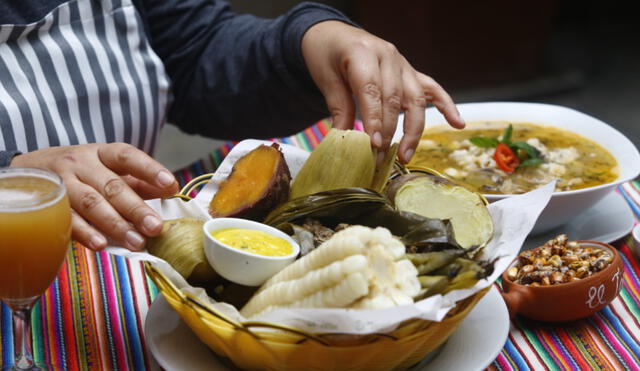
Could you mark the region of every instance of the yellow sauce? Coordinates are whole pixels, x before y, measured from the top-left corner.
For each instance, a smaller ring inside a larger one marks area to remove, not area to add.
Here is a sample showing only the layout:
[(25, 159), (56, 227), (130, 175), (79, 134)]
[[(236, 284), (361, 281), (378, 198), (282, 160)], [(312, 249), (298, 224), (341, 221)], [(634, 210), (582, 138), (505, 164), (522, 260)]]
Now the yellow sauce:
[(274, 257), (281, 256), (286, 256), (292, 253), (293, 249), (290, 243), (284, 239), (261, 231), (238, 228), (226, 228), (211, 232), (212, 237), (225, 244), (239, 250), (265, 256), (270, 256)]

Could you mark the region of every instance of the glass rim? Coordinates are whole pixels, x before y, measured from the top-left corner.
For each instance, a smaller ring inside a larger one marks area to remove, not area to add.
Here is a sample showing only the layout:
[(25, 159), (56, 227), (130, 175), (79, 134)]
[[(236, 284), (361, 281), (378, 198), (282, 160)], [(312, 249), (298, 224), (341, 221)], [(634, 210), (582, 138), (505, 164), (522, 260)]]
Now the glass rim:
[[(54, 182), (57, 186), (55, 189), (39, 197), (35, 204), (31, 203), (23, 206), (19, 205), (7, 205), (0, 201), (0, 212), (6, 213), (15, 212), (22, 212), (42, 209), (50, 206), (60, 201), (66, 194), (66, 188), (62, 179), (58, 174), (51, 171), (37, 168), (15, 167), (13, 168), (0, 168), (0, 179), (4, 178), (22, 176), (43, 178)], [(49, 201), (38, 203), (36, 203), (43, 199), (49, 199)]]

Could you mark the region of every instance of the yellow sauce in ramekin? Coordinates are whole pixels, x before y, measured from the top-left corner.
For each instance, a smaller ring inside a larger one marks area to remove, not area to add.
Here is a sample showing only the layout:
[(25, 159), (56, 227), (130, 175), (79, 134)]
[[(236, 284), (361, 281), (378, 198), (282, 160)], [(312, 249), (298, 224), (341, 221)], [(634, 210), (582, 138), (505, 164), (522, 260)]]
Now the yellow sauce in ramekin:
[(241, 228), (225, 228), (211, 232), (211, 236), (217, 240), (227, 245), (242, 251), (265, 256), (277, 257), (291, 255), (293, 248), (290, 243), (284, 239), (261, 231)]

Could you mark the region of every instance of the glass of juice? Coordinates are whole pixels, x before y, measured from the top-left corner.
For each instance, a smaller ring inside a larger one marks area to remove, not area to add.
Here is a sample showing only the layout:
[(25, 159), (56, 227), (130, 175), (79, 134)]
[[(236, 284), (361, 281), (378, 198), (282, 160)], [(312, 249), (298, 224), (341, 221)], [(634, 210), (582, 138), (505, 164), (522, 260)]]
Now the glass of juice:
[(0, 168), (0, 299), (12, 309), (15, 357), (14, 370), (36, 370), (42, 368), (34, 364), (31, 351), (30, 325), (31, 311), (34, 304), (54, 280), (64, 260), (70, 243), (71, 231), (71, 209), (64, 184), (58, 175), (44, 170), (20, 168)]

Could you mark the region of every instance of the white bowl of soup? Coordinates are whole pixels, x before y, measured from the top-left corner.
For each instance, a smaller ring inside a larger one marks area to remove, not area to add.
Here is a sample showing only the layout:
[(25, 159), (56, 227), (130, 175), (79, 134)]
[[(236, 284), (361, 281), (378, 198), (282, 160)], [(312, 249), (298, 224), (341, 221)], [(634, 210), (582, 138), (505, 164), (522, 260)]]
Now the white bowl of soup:
[[(637, 177), (640, 172), (640, 156), (634, 144), (615, 128), (593, 117), (569, 108), (547, 104), (529, 103), (491, 102), (462, 104), (457, 106), (468, 126), (462, 131), (449, 128), (444, 118), (435, 108), (426, 109), (426, 127), (415, 155), (410, 164), (436, 170), (455, 182), (481, 193), (491, 202), (516, 194), (527, 192), (551, 181), (556, 180), (556, 190), (534, 227), (532, 234), (542, 233), (564, 224), (602, 199), (618, 185)], [(512, 133), (509, 143), (502, 143), (505, 130), (511, 123)], [(401, 120), (395, 138), (399, 139), (402, 133)], [(536, 150), (534, 156), (530, 156), (525, 152), (531, 152), (531, 146)], [(505, 150), (500, 144), (507, 144), (511, 151)], [(536, 160), (527, 161), (535, 156)]]
[(206, 258), (215, 271), (223, 277), (233, 282), (247, 286), (259, 286), (276, 273), (294, 261), (300, 252), (299, 246), (291, 237), (277, 229), (264, 224), (244, 219), (234, 218), (216, 218), (206, 221), (203, 226), (204, 240), (204, 250)]

